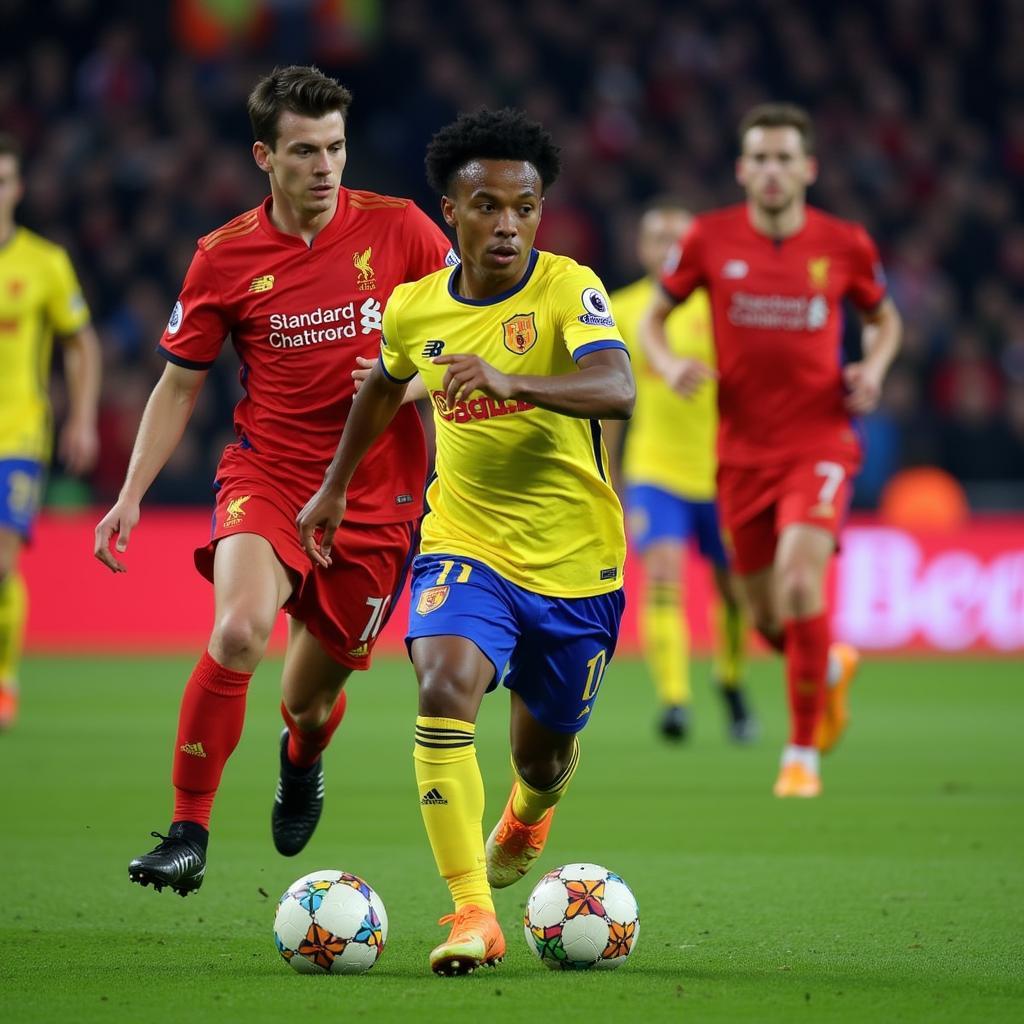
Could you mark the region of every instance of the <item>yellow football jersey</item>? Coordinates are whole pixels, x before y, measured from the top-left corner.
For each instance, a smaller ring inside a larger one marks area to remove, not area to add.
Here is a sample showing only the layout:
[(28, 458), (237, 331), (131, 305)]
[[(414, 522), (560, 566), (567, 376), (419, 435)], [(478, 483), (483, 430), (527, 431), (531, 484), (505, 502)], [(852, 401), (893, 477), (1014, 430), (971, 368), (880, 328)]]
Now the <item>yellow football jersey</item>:
[[(626, 434), (623, 455), (623, 477), (627, 483), (654, 485), (688, 500), (707, 501), (715, 497), (717, 413), (717, 394), (714, 382), (706, 382), (692, 398), (684, 398), (673, 391), (649, 365), (637, 335), (640, 320), (658, 285), (647, 277), (611, 294), (613, 312), (630, 352), (637, 384), (636, 406)], [(710, 306), (705, 290), (700, 289), (671, 312), (665, 325), (671, 351), (715, 365)]]
[(18, 457), (45, 461), (50, 455), (50, 412), (48, 386), (53, 336), (74, 334), (89, 322), (89, 313), (69, 258), (62, 248), (19, 226), (5, 245), (0, 246), (0, 458)]
[(383, 368), (393, 379), (406, 380), (419, 373), (431, 399), (436, 427), (436, 476), (427, 489), (428, 512), (422, 526), (422, 552), (462, 554), (481, 561), (512, 582), (535, 593), (555, 597), (587, 597), (621, 587), (625, 547), (622, 509), (609, 482), (607, 458), (598, 422), (558, 414), (515, 400), (498, 401), (477, 392), (449, 409), (441, 384), (447, 368), (431, 361), (441, 354), (476, 354), (504, 373), (553, 376), (576, 373), (576, 359), (601, 348), (626, 348), (612, 318), (601, 282), (592, 271), (563, 256), (533, 251), (524, 279), (512, 290), (488, 300), (471, 300), (458, 296), (451, 286), (460, 269), (445, 268), (417, 282), (398, 286), (385, 307), (381, 353)]

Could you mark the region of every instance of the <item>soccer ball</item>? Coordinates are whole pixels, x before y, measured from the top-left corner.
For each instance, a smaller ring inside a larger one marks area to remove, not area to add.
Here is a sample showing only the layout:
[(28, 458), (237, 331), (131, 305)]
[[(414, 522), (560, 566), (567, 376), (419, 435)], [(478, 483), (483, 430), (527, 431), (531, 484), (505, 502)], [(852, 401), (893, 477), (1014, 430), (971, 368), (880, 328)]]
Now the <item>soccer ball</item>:
[(359, 876), (336, 870), (318, 870), (304, 876), (291, 885), (279, 900), (274, 927), (275, 944), (282, 957), (299, 973), (357, 974), (368, 971), (381, 956), (387, 939), (388, 921), (384, 905), (377, 893)]
[(612, 969), (621, 965), (635, 949), (640, 929), (637, 903), (630, 888), (620, 876), (600, 866), (586, 863), (573, 863), (548, 872), (538, 881), (527, 902), (524, 918), (524, 933), (528, 947), (548, 967), (554, 969)]

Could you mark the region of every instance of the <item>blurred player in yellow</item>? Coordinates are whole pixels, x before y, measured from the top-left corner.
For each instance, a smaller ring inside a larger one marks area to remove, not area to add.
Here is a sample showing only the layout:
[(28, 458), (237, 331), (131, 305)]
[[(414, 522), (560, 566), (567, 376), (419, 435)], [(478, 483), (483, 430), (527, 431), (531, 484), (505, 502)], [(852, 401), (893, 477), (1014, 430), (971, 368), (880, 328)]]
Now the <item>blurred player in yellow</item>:
[[(714, 382), (683, 399), (651, 368), (636, 335), (639, 323), (658, 286), (658, 277), (670, 250), (690, 224), (692, 216), (677, 200), (665, 198), (652, 201), (639, 221), (638, 258), (647, 276), (611, 295), (612, 309), (630, 352), (637, 383), (637, 405), (621, 447), (621, 476), (631, 538), (643, 561), (647, 587), (640, 617), (643, 651), (663, 708), (659, 731), (668, 739), (685, 740), (690, 726), (690, 643), (682, 581), (687, 547), (691, 539), (711, 565), (719, 600), (713, 610), (715, 637), (715, 678), (728, 712), (730, 736), (740, 743), (752, 740), (757, 730), (741, 686), (746, 646), (746, 624), (719, 531), (715, 497), (717, 409)], [(674, 310), (666, 325), (670, 347), (679, 357), (714, 366), (710, 308), (703, 288)], [(605, 423), (606, 442), (612, 455), (619, 450), (623, 420)]]
[(62, 340), (69, 405), (68, 414), (59, 438), (59, 454), (65, 468), (75, 474), (89, 471), (98, 455), (97, 412), (100, 372), (100, 350), (76, 276), (64, 249), (15, 224), (14, 212), (22, 194), (20, 149), (13, 138), (0, 134), (0, 730), (12, 726), (17, 713), (17, 676), (27, 611), (27, 596), (18, 565), (21, 546), (30, 539), (32, 524), (39, 508), (51, 446), (51, 412), (47, 390), (54, 335)]

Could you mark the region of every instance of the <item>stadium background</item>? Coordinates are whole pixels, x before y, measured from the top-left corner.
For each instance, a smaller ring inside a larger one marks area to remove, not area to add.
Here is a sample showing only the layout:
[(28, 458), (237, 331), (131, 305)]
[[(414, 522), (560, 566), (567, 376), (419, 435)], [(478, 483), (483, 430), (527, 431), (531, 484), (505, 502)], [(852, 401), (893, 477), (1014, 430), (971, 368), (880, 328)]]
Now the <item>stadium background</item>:
[[(735, 201), (733, 124), (754, 102), (782, 97), (807, 104), (815, 116), (822, 170), (811, 201), (865, 224), (878, 241), (907, 333), (879, 410), (864, 422), (869, 454), (854, 499), (859, 510), (876, 510), (892, 475), (906, 466), (937, 465), (961, 482), (975, 519), (972, 525), (944, 493), (918, 491), (896, 519), (911, 535), (880, 534), (869, 552), (880, 577), (861, 568), (852, 587), (862, 621), (906, 600), (921, 608), (910, 617), (955, 622), (953, 645), (1015, 650), (1024, 645), (1024, 540), (1013, 518), (1024, 504), (1024, 164), (1024, 6), (1011, 0), (805, 4), (773, 0), (705, 0), (695, 3), (536, 0), (488, 3), (351, 0), (194, 0), (146, 4), (53, 0), (45, 20), (29, 0), (6, 0), (0, 125), (24, 140), (27, 156), (21, 222), (68, 246), (81, 276), (104, 349), (101, 464), (85, 483), (66, 478), (57, 465), (47, 495), (49, 507), (106, 506), (117, 493), (146, 396), (163, 366), (154, 350), (198, 236), (261, 200), (267, 186), (250, 158), (245, 98), (254, 79), (278, 62), (315, 62), (354, 90), (346, 184), (413, 197), (434, 215), (438, 204), (425, 185), (421, 156), (432, 132), (467, 107), (519, 104), (547, 125), (563, 148), (565, 172), (547, 199), (539, 244), (588, 263), (612, 289), (635, 278), (634, 228), (643, 200), (674, 192), (698, 210)], [(139, 571), (160, 579), (166, 609), (210, 600), (188, 569), (191, 538), (151, 538), (168, 563), (152, 566), (141, 549), (159, 506), (208, 506), (214, 465), (229, 434), (238, 365), (228, 345), (200, 399), (185, 438), (147, 497), (134, 554)], [(58, 543), (49, 514), (25, 566), (35, 597), (29, 648), (76, 645), (78, 633), (45, 618), (51, 595), (81, 602), (63, 621), (84, 623), (99, 599), (117, 601), (83, 551), (90, 514), (56, 522), (63, 556), (56, 574), (40, 555)], [(877, 646), (934, 645), (920, 629), (884, 628)], [(960, 529), (942, 541), (918, 536), (923, 516)], [(203, 628), (186, 637), (167, 631), (164, 646), (201, 644)], [(1003, 513), (997, 546), (979, 515)], [(96, 646), (126, 640), (101, 627), (88, 633)], [(692, 600), (701, 619), (705, 578), (697, 569)], [(136, 647), (153, 640), (152, 630), (136, 633)], [(895, 562), (885, 556), (894, 542), (903, 553)]]

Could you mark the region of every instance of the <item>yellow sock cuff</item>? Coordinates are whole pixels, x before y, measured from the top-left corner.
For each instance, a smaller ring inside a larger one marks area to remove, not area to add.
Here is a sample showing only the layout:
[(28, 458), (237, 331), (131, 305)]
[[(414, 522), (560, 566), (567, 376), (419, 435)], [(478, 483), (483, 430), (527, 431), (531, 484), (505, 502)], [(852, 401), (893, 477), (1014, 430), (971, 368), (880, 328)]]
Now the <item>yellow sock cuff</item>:
[(27, 591), (22, 574), (15, 568), (0, 581), (0, 682), (13, 683), (17, 677), (20, 661), (28, 608)]
[(474, 750), (475, 734), (475, 723), (467, 722), (455, 719), (418, 716), (416, 720), (415, 737), (415, 757), (428, 762), (441, 764), (462, 759)]
[(565, 794), (578, 766), (579, 756), (579, 743), (577, 738), (574, 743), (569, 761), (562, 773), (547, 787), (540, 789), (532, 786), (524, 780), (513, 759), (512, 765), (517, 785), (514, 791), (512, 802), (512, 811), (516, 818), (527, 824), (533, 824), (541, 820), (548, 809), (558, 803)]

